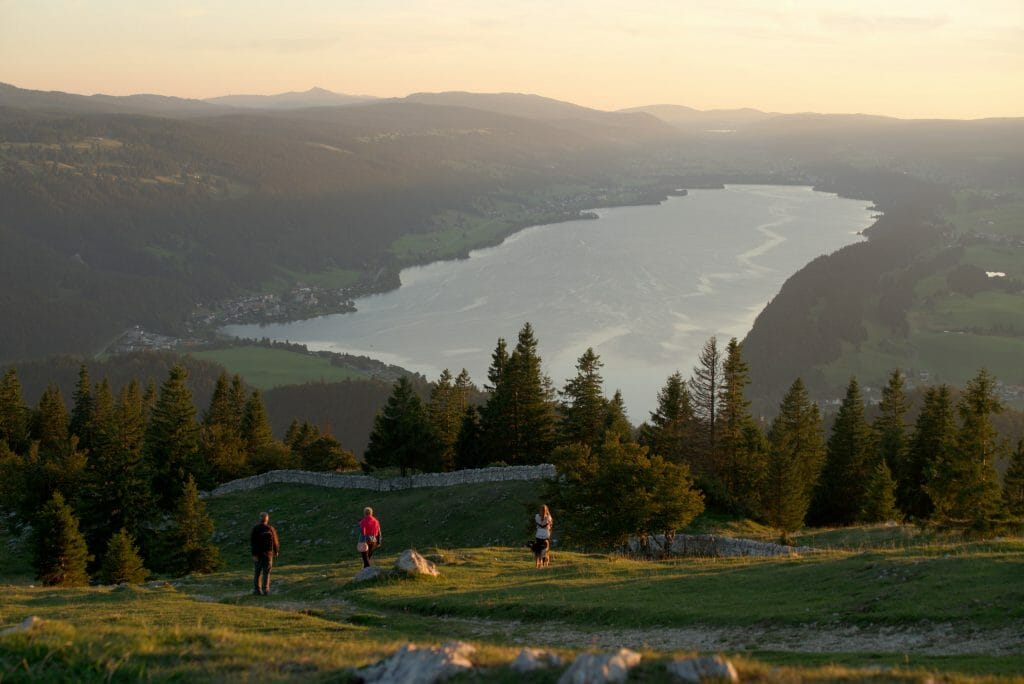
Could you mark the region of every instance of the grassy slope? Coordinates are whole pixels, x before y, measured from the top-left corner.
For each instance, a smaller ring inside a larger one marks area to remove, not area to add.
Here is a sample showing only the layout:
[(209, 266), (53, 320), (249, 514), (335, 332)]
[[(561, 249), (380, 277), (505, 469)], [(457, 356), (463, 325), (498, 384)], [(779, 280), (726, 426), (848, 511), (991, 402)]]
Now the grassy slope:
[(288, 350), (249, 346), (243, 346), (215, 350), (192, 352), (191, 355), (199, 359), (217, 363), (225, 367), (229, 373), (241, 375), (247, 383), (262, 390), (266, 390), (276, 387), (314, 382), (339, 382), (351, 379), (362, 379), (368, 377), (357, 371), (331, 365), (329, 359), (297, 353)]
[[(526, 550), (515, 546), (528, 535), (525, 507), (538, 497), (536, 483), (506, 483), (379, 494), (282, 485), (208, 500), (229, 570), (142, 589), (29, 589), (25, 576), (3, 565), (7, 585), (0, 599), (0, 627), (37, 615), (52, 621), (33, 634), (0, 637), (1, 681), (36, 680), (166, 678), (335, 680), (350, 667), (373, 662), (405, 640), (436, 643), (452, 637), (469, 640), (480, 646), (479, 663), (496, 667), (509, 661), (523, 644), (554, 646), (568, 655), (589, 645), (605, 648), (608, 634), (658, 634), (664, 630), (730, 630), (750, 634), (794, 628), (811, 637), (817, 631), (852, 629), (869, 633), (949, 624), (954, 635), (1019, 633), (1024, 627), (1024, 542), (1017, 540), (983, 543), (940, 542), (906, 527), (811, 531), (799, 540), (834, 550), (796, 559), (680, 559), (652, 563), (601, 554), (578, 554), (555, 548), (553, 568), (538, 574)], [(753, 642), (733, 653), (743, 676), (771, 681), (861, 679), (919, 681), (927, 672), (968, 679), (981, 675), (1005, 676), (1024, 671), (1024, 654), (1018, 650), (1002, 655), (904, 655), (898, 646), (877, 652), (764, 651)], [(397, 580), (358, 586), (349, 583), (358, 568), (351, 528), (365, 504), (374, 505), (383, 522), (386, 546), (378, 562), (388, 564), (401, 549), (414, 546), (439, 558), (442, 575), (438, 579)], [(248, 595), (250, 573), (244, 539), (257, 511), (269, 508), (283, 543), (269, 600)], [(637, 679), (657, 682), (663, 661), (686, 650), (685, 641), (644, 647), (646, 664)], [(501, 666), (487, 673), (487, 680), (517, 681)], [(752, 525), (728, 523), (735, 530), (764, 535), (767, 531)], [(705, 518), (702, 527), (721, 527), (723, 522)], [(555, 681), (552, 672), (533, 681)]]

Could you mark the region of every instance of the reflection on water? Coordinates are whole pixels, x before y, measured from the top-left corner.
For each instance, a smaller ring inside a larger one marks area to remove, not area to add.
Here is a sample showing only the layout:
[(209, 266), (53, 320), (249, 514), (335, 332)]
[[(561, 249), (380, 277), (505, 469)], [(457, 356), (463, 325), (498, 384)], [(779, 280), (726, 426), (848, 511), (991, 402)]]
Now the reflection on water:
[(870, 204), (793, 186), (730, 186), (723, 190), (696, 190), (658, 205), (599, 209), (600, 220), (585, 220), (527, 228), (498, 246), (473, 252), (468, 260), (436, 263), (403, 271), (399, 290), (356, 300), (358, 311), (281, 325), (228, 327), (224, 331), (239, 336), (288, 340), (321, 349), (367, 355), (435, 378), (443, 368), (467, 368), (476, 382), (482, 385), (497, 337), (505, 337), (512, 347), (524, 321), (534, 325), (545, 370), (559, 388), (573, 374), (576, 360), (590, 346), (601, 356), (607, 394), (621, 388), (633, 423), (644, 421), (656, 404), (656, 394), (669, 375), (678, 370), (688, 377), (702, 343), (710, 336), (742, 338), (758, 314), (790, 275), (814, 258), (861, 239), (858, 233), (873, 222)]

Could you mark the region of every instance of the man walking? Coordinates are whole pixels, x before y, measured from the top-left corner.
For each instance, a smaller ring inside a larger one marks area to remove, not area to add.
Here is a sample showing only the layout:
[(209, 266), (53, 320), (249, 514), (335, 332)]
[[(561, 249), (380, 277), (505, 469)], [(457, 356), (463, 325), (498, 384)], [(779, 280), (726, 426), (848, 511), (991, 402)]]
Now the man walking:
[(254, 584), (253, 595), (269, 595), (270, 574), (274, 557), (278, 555), (280, 550), (277, 532), (269, 523), (269, 512), (260, 512), (260, 521), (251, 531), (251, 550), (254, 563)]

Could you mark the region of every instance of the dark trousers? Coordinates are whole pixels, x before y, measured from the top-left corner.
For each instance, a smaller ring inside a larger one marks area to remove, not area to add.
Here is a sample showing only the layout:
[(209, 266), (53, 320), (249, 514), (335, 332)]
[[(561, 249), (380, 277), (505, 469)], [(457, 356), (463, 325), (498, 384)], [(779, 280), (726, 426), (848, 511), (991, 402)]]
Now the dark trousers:
[(367, 551), (360, 553), (363, 563), (363, 568), (368, 567), (372, 564), (370, 561), (377, 543), (371, 542), (367, 542)]
[(268, 555), (259, 555), (254, 561), (254, 592), (261, 593), (265, 595), (269, 594), (270, 579), (270, 575), (272, 567), (272, 557)]

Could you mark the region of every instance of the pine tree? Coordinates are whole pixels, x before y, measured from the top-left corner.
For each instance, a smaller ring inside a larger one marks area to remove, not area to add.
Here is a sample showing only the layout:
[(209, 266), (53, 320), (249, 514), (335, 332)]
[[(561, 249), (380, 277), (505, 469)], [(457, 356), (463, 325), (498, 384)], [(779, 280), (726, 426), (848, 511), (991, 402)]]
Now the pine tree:
[(727, 505), (735, 512), (748, 512), (751, 508), (751, 503), (764, 477), (764, 451), (761, 447), (763, 441), (750, 413), (750, 403), (744, 396), (746, 386), (750, 383), (748, 366), (742, 357), (742, 346), (733, 337), (728, 344), (722, 368), (717, 405), (718, 409), (717, 430), (718, 452), (716, 479), (722, 485)]
[(616, 390), (612, 397), (608, 402), (604, 428), (604, 435), (617, 437), (620, 442), (635, 442), (634, 429), (628, 418), (623, 396), (620, 390)]
[(694, 475), (699, 480), (714, 480), (718, 470), (718, 404), (722, 380), (722, 356), (717, 344), (717, 340), (713, 335), (703, 346), (689, 383), (692, 404), (697, 421), (698, 431), (694, 464)]
[(433, 387), (427, 407), (428, 416), (439, 444), (442, 470), (452, 470), (455, 466), (455, 451), (465, 404), (461, 390), (454, 385), (452, 376), (448, 369), (444, 369)]
[(515, 350), (504, 360), (504, 341), (499, 341), (488, 376), (493, 384), (492, 394), (482, 412), (485, 449), (493, 460), (501, 460), (511, 464), (530, 464), (543, 462), (548, 459), (555, 443), (556, 416), (553, 403), (554, 393), (549, 379), (541, 372), (541, 360), (537, 352), (537, 342), (530, 324), (526, 323), (520, 332)]
[(688, 387), (680, 373), (676, 372), (668, 378), (664, 387), (659, 391), (657, 410), (650, 414), (650, 421), (640, 427), (640, 443), (648, 446), (652, 454), (659, 455), (674, 463), (685, 463), (693, 467), (697, 428)]
[(456, 467), (460, 469), (483, 467), (486, 463), (482, 442), (483, 436), (479, 409), (470, 405), (464, 411), (460, 427), (459, 434), (455, 449)]
[(68, 414), (59, 387), (51, 383), (42, 394), (36, 409), (32, 417), (31, 435), (34, 440), (38, 441), (41, 454), (45, 456), (60, 454), (66, 447), (68, 439)]
[(761, 508), (768, 524), (786, 533), (798, 530), (803, 526), (808, 507), (823, 463), (825, 450), (820, 416), (817, 406), (812, 402), (802, 381), (798, 378), (784, 396), (777, 416), (772, 424), (769, 435), (770, 446), (764, 487), (762, 491)]
[(87, 564), (93, 559), (88, 551), (85, 539), (79, 530), (78, 521), (60, 492), (55, 492), (47, 504), (41, 509), (33, 527), (34, 543), (34, 557), (33, 562), (37, 577), (45, 586), (84, 586), (88, 584)]
[(207, 512), (204, 503), (199, 497), (195, 478), (189, 475), (176, 506), (172, 521), (172, 525), (167, 536), (169, 571), (179, 574), (197, 573), (202, 574), (215, 572), (223, 566), (218, 547), (211, 540), (215, 525)]
[(399, 467), (403, 477), (409, 469), (436, 470), (440, 468), (440, 449), (422, 402), (408, 379), (403, 376), (396, 383), (382, 411), (376, 416), (364, 457), (367, 466), (373, 468)]
[(895, 491), (896, 485), (889, 468), (885, 460), (879, 460), (867, 486), (862, 507), (859, 518), (860, 522), (871, 523), (885, 522), (899, 520), (900, 516), (896, 503)]
[(249, 397), (244, 406), (240, 423), (240, 433), (245, 447), (246, 453), (251, 454), (256, 452), (260, 448), (274, 441), (273, 435), (266, 409), (259, 390), (254, 390)]
[(1002, 411), (1003, 407), (995, 394), (995, 379), (983, 368), (963, 391), (958, 406), (960, 422), (955, 451), (944, 454), (934, 462), (926, 489), (935, 507), (935, 513), (942, 519), (952, 521), (965, 521), (975, 524), (983, 524), (997, 514), (1003, 500), (995, 464), (1000, 448), (992, 416)]
[(858, 521), (865, 504), (865, 496), (869, 481), (873, 474), (875, 449), (872, 433), (865, 416), (863, 399), (856, 378), (851, 378), (833, 425), (827, 445), (825, 464), (817, 487), (809, 516), (814, 524), (827, 525), (851, 525)]
[(151, 411), (151, 417), (145, 436), (145, 457), (154, 475), (153, 487), (159, 506), (165, 510), (171, 510), (181, 496), (183, 483), (191, 476), (202, 475), (199, 460), (198, 426), (195, 421), (195, 411), (191, 393), (186, 383), (187, 372), (183, 367), (175, 365), (170, 371), (168, 378), (162, 385), (159, 396)]
[(149, 571), (145, 568), (134, 540), (128, 531), (124, 528), (110, 537), (103, 560), (101, 572), (101, 581), (105, 584), (137, 584), (145, 581), (149, 575)]
[(1012, 455), (1004, 477), (1003, 491), (1005, 508), (1010, 515), (1019, 518), (1024, 518), (1024, 440), (1020, 440)]
[(929, 519), (934, 512), (934, 505), (926, 487), (936, 462), (956, 459), (956, 425), (950, 388), (946, 385), (926, 389), (921, 411), (918, 415), (905, 457), (897, 474), (897, 504), (905, 515), (917, 520)]
[(68, 426), (69, 432), (78, 437), (79, 448), (88, 451), (92, 449), (92, 438), (94, 403), (93, 391), (87, 367), (84, 363), (80, 365), (78, 382), (73, 397), (73, 405)]
[(30, 411), (29, 407), (24, 403), (22, 388), (15, 369), (11, 367), (0, 380), (0, 442), (4, 442), (11, 452), (22, 454), (27, 450), (29, 441), (28, 426)]
[(592, 447), (602, 442), (608, 415), (607, 401), (603, 395), (603, 381), (600, 371), (603, 364), (592, 348), (588, 348), (576, 363), (577, 375), (567, 381), (561, 393), (562, 401), (561, 439), (565, 444), (577, 442)]
[(887, 384), (883, 389), (878, 415), (872, 425), (880, 458), (884, 460), (892, 472), (898, 474), (905, 458), (908, 442), (905, 420), (908, 409), (908, 403), (904, 389), (904, 379), (900, 369), (895, 369), (890, 375)]

